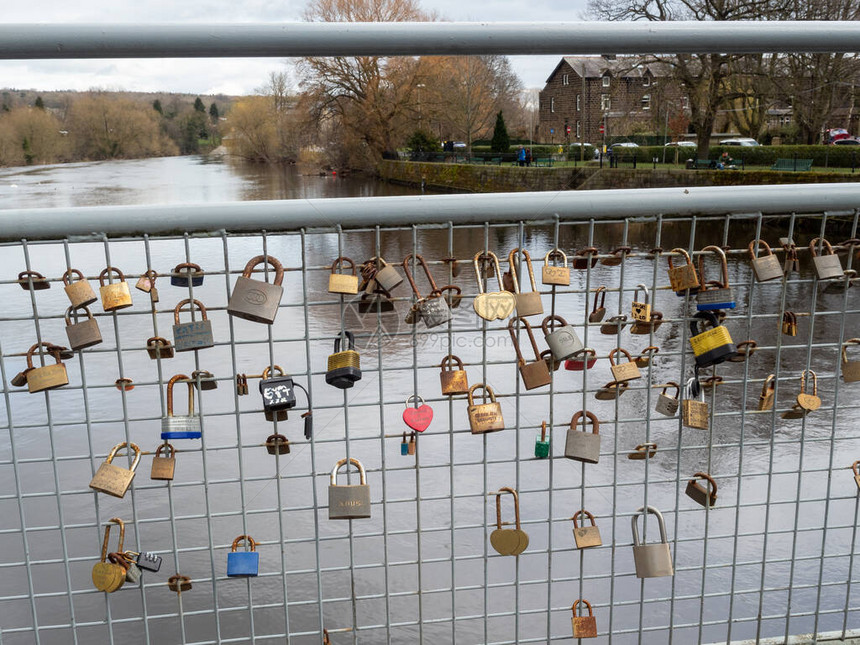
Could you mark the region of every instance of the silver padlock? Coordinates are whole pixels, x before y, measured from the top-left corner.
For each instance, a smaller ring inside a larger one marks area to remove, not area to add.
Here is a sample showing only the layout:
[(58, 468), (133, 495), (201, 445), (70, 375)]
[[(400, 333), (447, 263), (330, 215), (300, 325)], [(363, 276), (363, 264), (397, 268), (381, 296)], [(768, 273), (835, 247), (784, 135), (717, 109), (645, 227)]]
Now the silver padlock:
[[(559, 361), (571, 358), (584, 347), (573, 326), (569, 325), (563, 317), (556, 315), (551, 315), (544, 318), (541, 326), (545, 336), (545, 340), (551, 351), (554, 358)], [(561, 324), (561, 328), (553, 330), (552, 325), (556, 320)]]
[[(417, 307), (416, 312), (425, 323), (428, 329), (445, 323), (451, 320), (452, 314), (448, 304), (438, 288), (423, 257), (417, 254), (409, 254), (404, 259), (402, 265), (407, 278), (418, 301), (415, 306)], [(421, 265), (431, 288), (430, 295), (426, 298), (422, 297), (413, 278), (410, 268), (413, 259)]]
[[(564, 454), (567, 458), (585, 463), (598, 463), (600, 454), (600, 447), (599, 422), (596, 416), (591, 412), (578, 411), (573, 416), (567, 433)], [(579, 431), (575, 428), (584, 415), (593, 425), (592, 432), (588, 433), (585, 428), (587, 421), (583, 420), (583, 431)]]
[[(70, 306), (65, 312), (66, 331), (69, 341), (69, 345), (72, 350), (80, 350), (98, 344), (102, 342), (102, 338), (98, 324), (89, 309), (85, 306), (81, 307), (88, 317), (84, 322), (77, 322), (77, 310)], [(75, 315), (76, 320), (72, 324), (71, 315)]]
[[(214, 341), (211, 322), (208, 318), (205, 306), (198, 300), (185, 299), (179, 302), (174, 309), (174, 320), (173, 331), (175, 351), (179, 352), (197, 350), (214, 346)], [(181, 309), (187, 304), (191, 310), (198, 308), (203, 319), (181, 323), (179, 318)]]
[[(809, 247), (813, 261), (814, 266), (819, 280), (839, 279), (843, 277), (843, 268), (839, 258), (834, 251), (830, 243), (825, 238), (815, 238), (810, 242)], [(820, 239), (823, 246), (821, 255), (817, 254), (816, 246)]]
[[(680, 387), (677, 383), (669, 381), (663, 385), (663, 389), (659, 396), (655, 407), (655, 411), (669, 417), (675, 417), (678, 411), (680, 403), (679, 399)], [(670, 386), (675, 389), (675, 397), (667, 395), (667, 390)]]
[[(748, 246), (748, 250), (752, 265), (756, 278), (759, 282), (763, 282), (777, 279), (781, 279), (784, 275), (783, 268), (778, 259), (773, 253), (771, 248), (764, 240), (758, 239), (750, 242)], [(758, 256), (756, 254), (760, 246), (764, 246), (765, 254)]]
[[(637, 578), (647, 578), (669, 576), (674, 576), (674, 571), (670, 547), (668, 541), (663, 517), (659, 510), (652, 506), (640, 507), (631, 519), (633, 539), (633, 553)], [(657, 517), (661, 539), (660, 543), (648, 544), (641, 544), (637, 522), (637, 518), (642, 514), (647, 522), (647, 513), (653, 514)]]
[(125, 578), (126, 582), (135, 584), (139, 582), (143, 573), (135, 561), (125, 557), (125, 560), (128, 565)]
[(377, 257), (370, 260), (376, 264), (376, 270), (373, 277), (383, 290), (390, 292), (402, 283), (403, 279), (393, 266), (389, 264), (381, 257)]
[(370, 492), (366, 480), (366, 474), (363, 466), (356, 458), (350, 458), (349, 462), (358, 468), (360, 476), (360, 484), (340, 486), (335, 482), (338, 470), (347, 463), (347, 458), (338, 461), (333, 468), (330, 475), (330, 485), (328, 490), (329, 520), (342, 519), (358, 519), (371, 517)]

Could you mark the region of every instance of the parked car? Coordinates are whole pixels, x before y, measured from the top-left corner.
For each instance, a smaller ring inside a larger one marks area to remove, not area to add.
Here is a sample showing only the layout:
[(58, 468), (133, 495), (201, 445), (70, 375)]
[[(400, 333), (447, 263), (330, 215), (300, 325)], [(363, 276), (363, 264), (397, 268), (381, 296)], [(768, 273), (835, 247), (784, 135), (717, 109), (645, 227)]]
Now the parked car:
[(569, 154), (575, 156), (578, 154), (581, 146), (592, 147), (593, 151), (593, 155), (594, 159), (598, 159), (600, 154), (600, 150), (595, 146), (589, 143), (583, 143), (576, 142), (569, 144)]
[(614, 151), (614, 150), (622, 148), (639, 148), (638, 144), (631, 142), (619, 142), (610, 145), (609, 147), (610, 151)]
[(454, 141), (453, 146), (455, 148), (466, 148), (467, 146), (465, 142)]
[(825, 144), (831, 144), (837, 141), (850, 138), (849, 132), (843, 128), (831, 128), (826, 130), (825, 129), (824, 140)]
[(760, 146), (761, 144), (754, 139), (750, 138), (732, 138), (719, 141), (719, 146), (738, 146), (747, 147)]
[(844, 138), (832, 141), (832, 145), (846, 145), (851, 146), (860, 145), (860, 138), (852, 137)]
[(697, 143), (690, 141), (677, 141), (673, 142), (665, 143), (665, 147), (693, 147), (693, 148), (697, 147)]

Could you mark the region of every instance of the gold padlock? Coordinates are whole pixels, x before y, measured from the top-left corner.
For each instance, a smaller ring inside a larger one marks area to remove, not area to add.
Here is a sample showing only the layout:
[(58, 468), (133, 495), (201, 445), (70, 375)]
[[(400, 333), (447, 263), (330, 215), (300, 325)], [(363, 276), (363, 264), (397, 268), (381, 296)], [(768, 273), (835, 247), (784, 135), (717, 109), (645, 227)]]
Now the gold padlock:
[[(478, 434), (496, 431), (504, 429), (504, 422), (500, 403), (496, 401), (493, 389), (489, 386), (482, 383), (478, 383), (471, 386), (468, 391), (468, 406), (467, 411), (472, 434)], [(473, 399), (474, 391), (479, 388), (484, 391), (484, 401), (488, 395), (490, 398), (490, 403), (475, 404)]]
[[(546, 285), (559, 286), (570, 286), (570, 271), (566, 254), (557, 248), (547, 252), (544, 258), (544, 264), (542, 270), (542, 283)], [(550, 263), (560, 259), (564, 263), (560, 266)]]
[[(335, 259), (331, 266), (331, 273), (329, 277), (329, 282), (328, 291), (331, 293), (354, 295), (358, 293), (359, 282), (357, 277), (355, 264), (353, 260), (344, 256)], [(342, 271), (344, 268), (344, 264), (348, 264), (352, 275), (337, 273), (338, 266)]]
[(648, 442), (643, 444), (637, 445), (633, 452), (627, 454), (627, 458), (630, 460), (644, 460), (653, 458), (656, 454), (658, 447), (656, 443)]
[[(134, 443), (123, 442), (115, 446), (101, 465), (89, 484), (90, 489), (120, 498), (124, 497), (134, 477), (136, 468), (140, 459), (141, 453), (140, 448)], [(128, 448), (134, 452), (134, 459), (129, 470), (112, 464), (112, 460), (122, 448)]]
[[(700, 285), (697, 273), (690, 257), (686, 250), (679, 248), (673, 248), (668, 258), (669, 267), (668, 272), (672, 290), (679, 295), (684, 295), (685, 290), (697, 290)], [(679, 254), (685, 259), (685, 264), (678, 266), (674, 266), (671, 254)]]
[[(592, 309), (588, 317), (589, 322), (593, 323), (597, 323), (602, 321), (606, 313), (605, 303), (606, 293), (606, 286), (600, 286), (595, 289)], [(600, 298), (600, 301), (598, 305), (598, 298)], [(613, 331), (612, 333), (617, 333)]]
[[(99, 275), (101, 301), (105, 312), (115, 311), (129, 307), (133, 304), (128, 284), (125, 280), (124, 274), (118, 269), (114, 267), (108, 266)], [(110, 274), (115, 272), (119, 277), (120, 282), (105, 284), (105, 278), (110, 279)]]
[[(445, 357), (440, 365), (441, 371), (440, 376), (442, 395), (450, 395), (465, 394), (469, 392), (468, 378), (462, 360), (455, 355), (450, 354)], [(453, 369), (453, 363), (457, 363), (457, 370)]]
[[(748, 246), (748, 251), (756, 278), (759, 282), (763, 282), (777, 279), (781, 279), (784, 275), (783, 268), (780, 264), (778, 259), (773, 253), (768, 243), (761, 239), (751, 240)], [(757, 256), (759, 246), (764, 246), (765, 250), (765, 254)]]
[(708, 405), (704, 400), (704, 393), (699, 386), (699, 392), (700, 400), (695, 400), (693, 392), (696, 386), (694, 377), (687, 382), (684, 399), (682, 402), (682, 415), (683, 425), (690, 428), (707, 430), (709, 427), (709, 409)]
[(783, 314), (781, 330), (784, 335), (793, 336), (791, 337), (797, 336), (798, 328), (796, 313), (789, 311), (785, 311)]
[(860, 491), (860, 460), (854, 462), (852, 466), (852, 470), (854, 474), (855, 482)]
[[(157, 447), (153, 460), (151, 470), (151, 480), (173, 480), (175, 471), (175, 450), (172, 444), (165, 442)], [(168, 453), (166, 456), (162, 456), (162, 451), (166, 449)]]
[(162, 337), (156, 337), (147, 338), (146, 347), (150, 359), (154, 360), (160, 358), (165, 359), (174, 357), (174, 349), (170, 341)]
[[(801, 389), (796, 398), (797, 405), (808, 412), (814, 411), (820, 408), (822, 402), (817, 393), (817, 374), (812, 370), (804, 370), (801, 376)], [(812, 394), (806, 393), (806, 385), (808, 376), (812, 379)]]
[[(513, 342), (517, 358), (518, 369), (526, 389), (529, 390), (551, 384), (551, 374), (546, 362), (542, 359), (530, 325), (527, 319), (517, 315), (509, 321), (508, 330)], [(530, 363), (525, 360), (520, 350), (517, 337), (517, 328), (518, 323), (523, 323), (534, 353), (535, 361)]]
[(767, 411), (772, 409), (774, 404), (775, 390), (775, 374), (769, 374), (765, 380), (762, 387), (758, 404), (758, 411)]
[[(27, 353), (26, 383), (30, 393), (38, 392), (57, 388), (68, 384), (68, 377), (66, 368), (61, 359), (61, 353), (57, 351), (52, 351), (56, 346), (46, 342), (40, 342), (30, 347)], [(49, 354), (54, 357), (56, 364), (36, 368), (33, 364), (33, 354), (41, 346), (45, 346)]]
[[(602, 539), (593, 514), (586, 510), (582, 509), (576, 512), (572, 518), (574, 527), (573, 530), (576, 546), (579, 549), (594, 547), (602, 545)], [(583, 521), (583, 526), (579, 527), (577, 519), (582, 515), (586, 516), (589, 520), (591, 525), (587, 527)]]
[[(609, 354), (609, 360), (613, 377), (616, 382), (628, 382), (642, 377), (641, 373), (635, 361), (632, 356), (626, 349), (620, 348), (615, 348)], [(628, 360), (623, 363), (615, 363), (614, 358), (617, 353), (623, 353)]]
[(108, 562), (108, 549), (111, 524), (117, 524), (120, 528), (118, 547), (118, 552), (123, 552), (124, 544), (124, 522), (119, 518), (113, 517), (106, 525), (100, 561), (93, 566), (92, 573), (92, 580), (96, 590), (112, 593), (122, 587), (125, 581), (126, 569), (115, 561)]
[[(583, 598), (575, 601), (571, 608), (573, 615), (572, 621), (573, 635), (574, 639), (597, 637), (597, 631), (596, 620), (593, 614), (592, 608), (589, 602)], [(577, 615), (577, 606), (581, 603), (585, 604), (588, 612), (588, 616)]]
[[(518, 317), (523, 317), (543, 314), (543, 308), (540, 294), (537, 289), (535, 280), (533, 267), (529, 253), (526, 249), (515, 248), (510, 253), (508, 257), (509, 267), (513, 285), (513, 290), (516, 300), (516, 309)], [(519, 252), (525, 260), (532, 290), (528, 292), (521, 292), (519, 287), (518, 270), (516, 263), (516, 257)]]
[(843, 343), (841, 355), (841, 371), (842, 377), (845, 382), (855, 382), (860, 381), (860, 361), (856, 360), (849, 360), (847, 350), (850, 345), (860, 345), (860, 338), (851, 338)]
[[(631, 310), (631, 316), (633, 320), (646, 322), (650, 322), (651, 318), (651, 313), (650, 294), (647, 286), (642, 283), (638, 283), (635, 288)], [(639, 301), (639, 294), (640, 290), (644, 292), (644, 299)]]
[(479, 251), (473, 258), (473, 263), (479, 292), (473, 300), (473, 307), (477, 315), (483, 319), (489, 321), (506, 319), (512, 314), (516, 306), (516, 299), (514, 294), (501, 289), (501, 282), (499, 291), (484, 291), (484, 271), (488, 266), (494, 270), (496, 277), (501, 275), (497, 256), (491, 251), (484, 253)]
[[(63, 274), (62, 278), (64, 285), (64, 290), (71, 303), (73, 308), (79, 308), (87, 306), (94, 303), (97, 299), (97, 297), (89, 283), (84, 276), (79, 270), (70, 268)], [(74, 276), (79, 277), (75, 282), (71, 281)]]

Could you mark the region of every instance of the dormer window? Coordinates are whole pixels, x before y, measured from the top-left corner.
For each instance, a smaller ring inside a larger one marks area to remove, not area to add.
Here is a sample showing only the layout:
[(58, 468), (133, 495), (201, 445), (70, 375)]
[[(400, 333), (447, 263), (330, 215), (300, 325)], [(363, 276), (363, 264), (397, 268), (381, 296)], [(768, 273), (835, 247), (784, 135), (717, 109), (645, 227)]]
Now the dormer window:
[(610, 76), (607, 74), (602, 77), (602, 87), (609, 87), (610, 85)]
[(643, 78), (643, 87), (650, 87), (651, 83), (651, 76), (646, 74)]

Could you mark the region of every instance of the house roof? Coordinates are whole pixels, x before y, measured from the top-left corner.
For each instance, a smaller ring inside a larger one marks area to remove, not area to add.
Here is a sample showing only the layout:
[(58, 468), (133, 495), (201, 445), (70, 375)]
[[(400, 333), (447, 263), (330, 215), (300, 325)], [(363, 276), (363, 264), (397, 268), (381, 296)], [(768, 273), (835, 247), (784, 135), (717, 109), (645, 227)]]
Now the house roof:
[(576, 73), (581, 75), (584, 67), (585, 78), (599, 78), (608, 73), (614, 76), (641, 78), (649, 72), (654, 77), (665, 75), (662, 68), (666, 66), (658, 62), (643, 63), (639, 57), (631, 56), (626, 56), (610, 59), (603, 56), (565, 56), (559, 62), (547, 79), (547, 83), (551, 80), (563, 63), (567, 63)]

